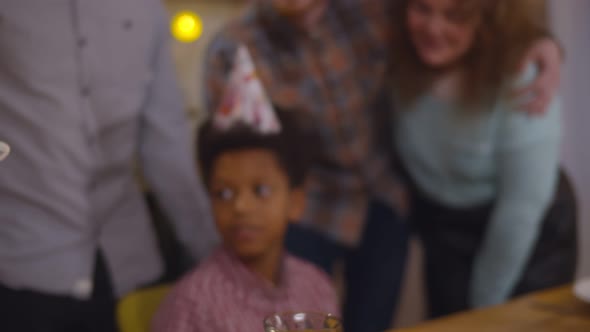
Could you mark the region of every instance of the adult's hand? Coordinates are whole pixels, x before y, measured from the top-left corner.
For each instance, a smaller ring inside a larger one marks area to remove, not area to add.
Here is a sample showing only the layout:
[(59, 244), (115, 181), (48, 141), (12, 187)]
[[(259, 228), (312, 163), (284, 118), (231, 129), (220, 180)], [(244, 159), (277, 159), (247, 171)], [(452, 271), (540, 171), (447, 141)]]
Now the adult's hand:
[(545, 113), (549, 104), (557, 92), (560, 83), (561, 69), (561, 64), (563, 56), (561, 48), (554, 39), (547, 37), (536, 41), (529, 49), (523, 59), (520, 68), (522, 72), (529, 63), (536, 63), (539, 69), (539, 74), (531, 84), (513, 91), (515, 97), (521, 97), (525, 96), (530, 98), (522, 98), (526, 101), (519, 107), (524, 111), (534, 115), (541, 115)]

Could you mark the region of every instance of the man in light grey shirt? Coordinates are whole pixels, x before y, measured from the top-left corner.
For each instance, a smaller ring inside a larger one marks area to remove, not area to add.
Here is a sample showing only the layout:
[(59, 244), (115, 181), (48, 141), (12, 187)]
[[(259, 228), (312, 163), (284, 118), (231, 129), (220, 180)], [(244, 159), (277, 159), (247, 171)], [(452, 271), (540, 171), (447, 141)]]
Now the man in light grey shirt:
[[(115, 298), (158, 278), (162, 272), (162, 263), (146, 206), (135, 176), (137, 163), (167, 217), (173, 222), (181, 242), (195, 258), (206, 253), (216, 240), (205, 196), (196, 174), (189, 130), (174, 77), (169, 50), (167, 17), (159, 0), (0, 0), (0, 137), (11, 144), (11, 155), (0, 166), (0, 329), (8, 331), (36, 331), (35, 327), (26, 325), (35, 321), (47, 331), (91, 331), (91, 326), (60, 321), (92, 319), (89, 313), (97, 311), (95, 307), (65, 314), (56, 308), (58, 303), (69, 302), (62, 308), (82, 308), (102, 295), (99, 290), (112, 288)], [(20, 324), (12, 329), (6, 327), (7, 320)]]

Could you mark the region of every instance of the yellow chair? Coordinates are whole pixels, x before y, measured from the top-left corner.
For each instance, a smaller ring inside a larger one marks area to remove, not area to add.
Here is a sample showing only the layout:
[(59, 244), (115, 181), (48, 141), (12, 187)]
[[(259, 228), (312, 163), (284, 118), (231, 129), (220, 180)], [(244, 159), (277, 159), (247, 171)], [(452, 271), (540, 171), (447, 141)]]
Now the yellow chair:
[(158, 307), (170, 289), (171, 285), (161, 285), (136, 291), (126, 296), (120, 300), (117, 306), (117, 319), (120, 332), (149, 332), (151, 321)]

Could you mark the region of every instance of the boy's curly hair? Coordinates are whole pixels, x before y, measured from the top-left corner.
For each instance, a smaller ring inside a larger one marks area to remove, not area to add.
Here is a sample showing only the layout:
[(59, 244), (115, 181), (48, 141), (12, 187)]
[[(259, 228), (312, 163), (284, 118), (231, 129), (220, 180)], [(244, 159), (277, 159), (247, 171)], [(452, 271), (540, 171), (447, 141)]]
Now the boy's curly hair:
[(197, 153), (204, 181), (208, 186), (214, 163), (218, 157), (224, 153), (232, 151), (251, 149), (264, 149), (273, 153), (288, 177), (291, 187), (298, 187), (303, 186), (307, 172), (316, 155), (317, 136), (308, 124), (305, 128), (303, 122), (304, 114), (289, 110), (282, 110), (275, 107), (275, 111), (281, 126), (281, 131), (273, 134), (261, 134), (249, 125), (243, 124), (238, 124), (228, 129), (219, 129), (214, 126), (211, 117), (200, 127), (197, 138)]

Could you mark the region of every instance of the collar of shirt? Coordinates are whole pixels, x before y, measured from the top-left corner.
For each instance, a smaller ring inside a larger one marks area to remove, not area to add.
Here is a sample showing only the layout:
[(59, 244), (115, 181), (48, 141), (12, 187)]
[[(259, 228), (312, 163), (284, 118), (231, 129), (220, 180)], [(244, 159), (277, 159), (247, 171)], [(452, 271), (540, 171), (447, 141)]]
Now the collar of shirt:
[(220, 263), (225, 271), (227, 271), (227, 275), (231, 282), (249, 292), (258, 293), (261, 297), (273, 302), (279, 300), (284, 301), (288, 296), (288, 291), (290, 282), (288, 270), (288, 258), (284, 253), (281, 257), (279, 276), (279, 284), (275, 285), (250, 269), (233, 253), (224, 247), (218, 253)]

